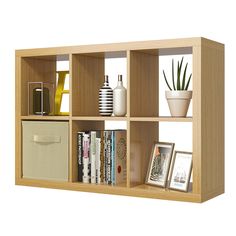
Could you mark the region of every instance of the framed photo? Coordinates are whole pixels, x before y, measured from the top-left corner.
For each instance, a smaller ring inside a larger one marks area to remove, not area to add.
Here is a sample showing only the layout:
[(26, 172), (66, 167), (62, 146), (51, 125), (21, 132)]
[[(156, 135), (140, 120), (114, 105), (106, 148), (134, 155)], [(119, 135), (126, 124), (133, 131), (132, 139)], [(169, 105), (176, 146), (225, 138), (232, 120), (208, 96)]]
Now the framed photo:
[(146, 178), (146, 184), (155, 185), (157, 186), (166, 187), (168, 176), (170, 165), (174, 147), (174, 143), (170, 143), (158, 142), (153, 145), (152, 151), (149, 163), (149, 166)]
[(183, 191), (187, 192), (188, 190), (189, 183), (192, 170), (192, 153), (190, 152), (186, 152), (176, 151), (174, 155), (174, 156), (171, 173), (170, 177), (170, 181), (169, 188), (172, 189)]

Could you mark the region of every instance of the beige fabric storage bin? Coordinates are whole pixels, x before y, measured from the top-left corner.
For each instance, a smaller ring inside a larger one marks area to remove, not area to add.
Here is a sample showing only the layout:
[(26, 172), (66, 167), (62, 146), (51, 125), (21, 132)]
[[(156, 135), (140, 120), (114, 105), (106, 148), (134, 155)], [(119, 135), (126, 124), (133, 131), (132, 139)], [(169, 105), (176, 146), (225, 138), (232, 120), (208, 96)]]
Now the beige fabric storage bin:
[(64, 122), (34, 121), (22, 121), (23, 133), (23, 178), (51, 180), (64, 181), (68, 181), (69, 144), (69, 126), (68, 122)]

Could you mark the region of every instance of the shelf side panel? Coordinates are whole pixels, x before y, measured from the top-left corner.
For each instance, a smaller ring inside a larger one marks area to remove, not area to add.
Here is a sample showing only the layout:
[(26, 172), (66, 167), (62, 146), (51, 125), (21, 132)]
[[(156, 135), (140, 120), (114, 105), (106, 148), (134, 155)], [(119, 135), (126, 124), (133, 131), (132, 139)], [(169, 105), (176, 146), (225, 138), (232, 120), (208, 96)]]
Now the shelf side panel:
[(158, 116), (158, 96), (159, 98), (158, 91), (159, 91), (158, 86), (158, 55), (149, 54), (142, 51), (130, 51), (130, 56), (129, 60), (130, 70), (129, 69), (130, 77), (130, 116), (137, 117), (143, 116), (150, 117), (154, 117)]
[(201, 65), (201, 81), (202, 85), (201, 87), (202, 93), (201, 108), (201, 118), (202, 122), (201, 126), (202, 138), (202, 194), (203, 201), (223, 193), (224, 193), (224, 46), (222, 46), (206, 43), (203, 41), (201, 53), (202, 64)]
[(15, 181), (18, 182), (22, 175), (22, 170), (21, 151), (21, 123), (20, 119), (21, 113), (21, 81), (20, 83), (21, 75), (21, 57), (16, 57), (15, 71), (16, 75), (15, 88), (16, 95), (15, 100), (16, 111), (15, 116), (15, 159)]
[(193, 190), (192, 188), (193, 193), (199, 194), (203, 191), (201, 190), (202, 184), (202, 173), (201, 175), (202, 167), (202, 151), (201, 142), (202, 144), (201, 135), (202, 137), (201, 130), (201, 47), (200, 45), (198, 46), (194, 46), (193, 49), (193, 79), (192, 77), (193, 83), (193, 96), (192, 100), (193, 104), (193, 138), (192, 136), (193, 142), (193, 175)]

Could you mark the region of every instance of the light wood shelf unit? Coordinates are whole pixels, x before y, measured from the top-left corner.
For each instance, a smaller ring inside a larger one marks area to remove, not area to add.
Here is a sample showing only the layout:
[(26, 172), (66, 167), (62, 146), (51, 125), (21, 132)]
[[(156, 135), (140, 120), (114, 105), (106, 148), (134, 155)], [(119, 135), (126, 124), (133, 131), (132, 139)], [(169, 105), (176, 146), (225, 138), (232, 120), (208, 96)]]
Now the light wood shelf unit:
[[(113, 194), (195, 202), (202, 202), (224, 193), (224, 45), (214, 41), (199, 37), (195, 38), (163, 40), (107, 44), (20, 50), (16, 50), (16, 180), (16, 185), (22, 185)], [(78, 182), (77, 151), (77, 132), (81, 130), (104, 129), (105, 121), (123, 121), (127, 123), (127, 183), (121, 186), (115, 186), (84, 184)], [(33, 120), (68, 121), (70, 126), (69, 175), (68, 182), (62, 182), (27, 179), (22, 177), (22, 131), (21, 124), (22, 120)], [(192, 122), (193, 182), (191, 192), (181, 192), (145, 185), (144, 182), (151, 150), (152, 144), (159, 139), (158, 132), (160, 122)], [(177, 118), (159, 116), (158, 102), (159, 68), (159, 55), (173, 55), (191, 53), (193, 60), (193, 117)], [(28, 95), (27, 82), (36, 81), (55, 81), (56, 60), (68, 60), (70, 65), (70, 116), (27, 116), (27, 99)], [(103, 83), (105, 57), (125, 57), (127, 61), (127, 117), (100, 117), (98, 109), (98, 91)], [(95, 96), (87, 96), (91, 93)]]

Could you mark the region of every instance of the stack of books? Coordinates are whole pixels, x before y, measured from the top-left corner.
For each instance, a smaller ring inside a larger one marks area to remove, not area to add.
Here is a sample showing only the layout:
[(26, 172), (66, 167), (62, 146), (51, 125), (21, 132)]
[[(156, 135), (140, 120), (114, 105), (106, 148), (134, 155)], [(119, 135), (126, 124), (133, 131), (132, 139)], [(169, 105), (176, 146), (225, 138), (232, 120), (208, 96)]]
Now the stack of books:
[(78, 154), (78, 182), (98, 184), (102, 183), (104, 184), (115, 185), (120, 184), (126, 182), (126, 159), (127, 154), (126, 145), (126, 130), (104, 130), (100, 131), (92, 131), (78, 132), (77, 136), (78, 146), (77, 154)]

